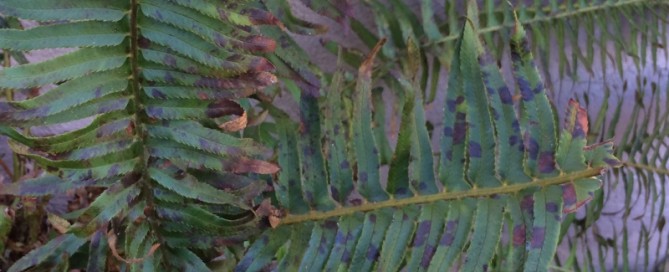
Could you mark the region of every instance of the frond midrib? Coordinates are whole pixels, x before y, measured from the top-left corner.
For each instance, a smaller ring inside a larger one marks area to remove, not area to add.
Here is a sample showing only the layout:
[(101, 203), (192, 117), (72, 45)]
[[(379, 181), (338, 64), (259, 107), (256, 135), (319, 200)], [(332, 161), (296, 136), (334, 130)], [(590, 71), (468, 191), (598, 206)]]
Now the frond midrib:
[(658, 174), (665, 175), (669, 175), (669, 169), (659, 167), (649, 164), (638, 163), (630, 161), (625, 161), (622, 166), (636, 169), (645, 170)]
[[(129, 84), (131, 89), (131, 93), (134, 99), (133, 104), (133, 113), (130, 125), (134, 125), (134, 137), (137, 137), (139, 146), (138, 151), (138, 164), (134, 171), (141, 170), (141, 176), (139, 182), (141, 193), (144, 197), (144, 200), (149, 208), (154, 207), (154, 203), (152, 191), (152, 185), (149, 183), (151, 179), (148, 171), (149, 167), (148, 160), (149, 162), (150, 153), (145, 141), (148, 138), (146, 129), (142, 121), (143, 105), (141, 104), (142, 90), (140, 80), (141, 69), (139, 62), (140, 55), (139, 40), (140, 38), (138, 17), (140, 16), (139, 12), (139, 0), (131, 0), (130, 9), (128, 16), (129, 17), (130, 43), (130, 52), (129, 54), (131, 75)], [(149, 231), (157, 234), (158, 226), (155, 221), (149, 218), (148, 222), (151, 227)], [(164, 243), (162, 235), (155, 235), (162, 245)]]
[(515, 183), (507, 182), (503, 185), (499, 187), (483, 188), (475, 188), (465, 191), (446, 191), (435, 194), (427, 195), (421, 195), (400, 199), (396, 199), (392, 198), (385, 201), (373, 202), (369, 202), (356, 206), (341, 207), (328, 211), (313, 211), (303, 214), (289, 214), (281, 219), (280, 225), (285, 225), (301, 223), (309, 221), (317, 221), (335, 217), (339, 217), (354, 214), (358, 212), (366, 212), (386, 208), (410, 206), (448, 200), (453, 200), (465, 198), (488, 197), (496, 195), (516, 193), (529, 188), (543, 188), (548, 186), (564, 184), (599, 175), (604, 168), (600, 167), (596, 168), (589, 168), (584, 170), (568, 173), (564, 173), (558, 176), (548, 178), (536, 179), (530, 182), (522, 183)]

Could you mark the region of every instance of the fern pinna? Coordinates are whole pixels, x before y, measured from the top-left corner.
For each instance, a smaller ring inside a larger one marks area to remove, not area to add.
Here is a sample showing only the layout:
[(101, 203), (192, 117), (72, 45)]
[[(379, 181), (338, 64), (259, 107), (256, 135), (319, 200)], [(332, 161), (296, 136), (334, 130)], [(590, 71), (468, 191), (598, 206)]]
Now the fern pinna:
[[(439, 159), (433, 159), (423, 108), (423, 100), (416, 84), (397, 76), (405, 97), (396, 149), (390, 161), (386, 186), (381, 181), (379, 146), (372, 134), (371, 85), (372, 62), (382, 43), (378, 44), (360, 68), (354, 95), (352, 116), (339, 110), (345, 108), (341, 74), (336, 74), (326, 93), (324, 111), (319, 115), (317, 101), (310, 96), (302, 96), (300, 126), (287, 122), (279, 123), (279, 163), (282, 168), (275, 185), (280, 206), (285, 208), (272, 229), (267, 231), (252, 244), (236, 269), (242, 271), (274, 270), (279, 271), (447, 271), (454, 268), (463, 271), (546, 271), (555, 253), (559, 237), (562, 214), (572, 212), (587, 202), (600, 186), (598, 176), (605, 169), (619, 166), (620, 162), (612, 154), (612, 142), (585, 145), (589, 118), (576, 101), (571, 101), (563, 129), (558, 131), (555, 112), (547, 97), (528, 46), (524, 30), (520, 24), (516, 24), (511, 41), (512, 57), (520, 101), (519, 107), (491, 57), (484, 52), (472, 24), (467, 22), (462, 30), (451, 66), (445, 109), (443, 130), (437, 133), (441, 143)], [(321, 131), (320, 120), (326, 125)]]
[[(274, 51), (275, 41), (256, 34), (255, 25), (277, 24), (277, 20), (267, 12), (239, 3), (203, 0), (144, 0), (140, 1), (74, 0), (0, 1), (0, 14), (47, 23), (29, 30), (0, 30), (0, 47), (18, 51), (63, 47), (76, 48), (72, 52), (44, 62), (17, 66), (0, 71), (0, 87), (6, 89), (29, 88), (51, 88), (40, 96), (21, 101), (0, 102), (0, 133), (10, 136), (13, 150), (36, 161), (47, 168), (49, 173), (38, 178), (4, 185), (1, 193), (24, 196), (41, 196), (83, 187), (106, 188), (88, 207), (63, 216), (76, 221), (65, 233), (17, 261), (9, 271), (21, 271), (33, 267), (60, 267), (67, 270), (70, 257), (78, 252), (88, 252), (83, 267), (89, 272), (121, 269), (152, 271), (163, 269), (182, 271), (203, 271), (208, 269), (204, 262), (213, 247), (244, 241), (264, 224), (254, 210), (254, 198), (266, 190), (266, 182), (257, 174), (272, 174), (279, 168), (260, 159), (265, 149), (251, 140), (231, 134), (245, 126), (245, 109), (237, 102), (276, 81), (271, 63), (259, 54)], [(65, 123), (91, 117), (89, 124), (65, 133), (43, 137), (30, 136), (31, 128)]]

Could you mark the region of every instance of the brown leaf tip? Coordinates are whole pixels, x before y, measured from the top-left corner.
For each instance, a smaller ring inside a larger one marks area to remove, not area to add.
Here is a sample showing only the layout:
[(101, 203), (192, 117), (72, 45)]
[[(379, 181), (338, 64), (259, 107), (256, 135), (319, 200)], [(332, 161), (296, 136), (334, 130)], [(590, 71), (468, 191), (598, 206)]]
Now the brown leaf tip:
[(268, 53), (273, 52), (276, 48), (276, 41), (270, 38), (265, 37), (261, 36), (251, 36), (245, 40), (246, 46), (247, 49), (252, 51), (264, 53)]
[(363, 62), (359, 68), (359, 74), (368, 78), (371, 78), (371, 72), (373, 67), (373, 63), (376, 56), (386, 41), (386, 38), (381, 38), (377, 43), (372, 49), (365, 60)]
[(269, 223), (272, 228), (276, 228), (281, 222), (281, 217), (283, 216), (283, 212), (277, 208), (272, 205), (270, 199), (266, 199), (256, 208), (255, 213), (256, 215), (262, 217), (266, 217)]
[(569, 111), (567, 115), (568, 120), (566, 121), (567, 130), (571, 132), (573, 136), (577, 137), (581, 136), (584, 137), (588, 135), (589, 127), (589, 123), (586, 109), (580, 106), (579, 102), (573, 99), (569, 99)]
[(236, 132), (246, 128), (247, 124), (248, 124), (248, 120), (246, 111), (244, 111), (242, 115), (239, 117), (224, 123), (219, 126), (222, 129), (227, 132)]
[(230, 170), (236, 174), (246, 173), (269, 174), (273, 174), (279, 171), (281, 169), (277, 165), (266, 161), (252, 159), (241, 157), (235, 162)]

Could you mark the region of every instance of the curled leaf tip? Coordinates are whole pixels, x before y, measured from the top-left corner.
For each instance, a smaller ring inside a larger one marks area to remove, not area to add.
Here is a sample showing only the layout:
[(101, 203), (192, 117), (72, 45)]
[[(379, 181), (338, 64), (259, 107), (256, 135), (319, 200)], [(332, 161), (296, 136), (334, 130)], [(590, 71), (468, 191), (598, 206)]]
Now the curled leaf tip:
[(236, 132), (246, 128), (247, 124), (248, 124), (248, 120), (246, 111), (243, 111), (242, 115), (232, 120), (228, 121), (224, 123), (219, 126), (220, 128), (227, 132)]
[(277, 83), (278, 81), (277, 77), (273, 74), (268, 72), (262, 72), (255, 74), (255, 77), (254, 77), (260, 88), (263, 88)]
[(579, 102), (570, 98), (568, 111), (567, 116), (568, 120), (566, 120), (565, 125), (565, 129), (569, 132), (575, 137), (585, 137), (588, 135), (589, 127), (589, 123), (586, 109), (580, 106)]
[(270, 199), (266, 199), (261, 202), (261, 204), (255, 209), (254, 213), (257, 215), (255, 216), (266, 217), (268, 220), (271, 228), (275, 228), (279, 226), (281, 222), (281, 218), (282, 214), (281, 210), (280, 210), (272, 205)]
[(366, 77), (371, 77), (371, 73), (373, 65), (374, 60), (376, 56), (386, 41), (386, 38), (381, 38), (377, 43), (372, 49), (365, 60), (364, 60), (359, 69), (359, 73), (360, 75), (364, 75)]
[(110, 249), (113, 256), (118, 260), (127, 264), (131, 264), (140, 263), (154, 254), (155, 252), (161, 245), (160, 243), (153, 244), (150, 248), (148, 252), (144, 257), (140, 258), (135, 258), (127, 259), (122, 257), (118, 252), (116, 248), (117, 238), (116, 234), (111, 229), (107, 234), (108, 245)]

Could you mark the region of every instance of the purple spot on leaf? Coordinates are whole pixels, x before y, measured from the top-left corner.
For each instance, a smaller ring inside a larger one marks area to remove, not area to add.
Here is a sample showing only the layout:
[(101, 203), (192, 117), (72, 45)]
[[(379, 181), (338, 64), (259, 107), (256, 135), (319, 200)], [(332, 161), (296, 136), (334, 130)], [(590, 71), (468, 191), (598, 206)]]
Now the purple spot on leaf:
[(534, 201), (531, 195), (526, 195), (523, 199), (520, 204), (521, 208), (521, 210), (528, 212), (530, 212), (534, 209), (533, 208)]
[(551, 213), (555, 213), (558, 212), (558, 205), (556, 203), (550, 202), (548, 203), (546, 203), (546, 208), (547, 212)]
[(333, 186), (330, 187), (331, 193), (333, 198), (337, 200), (339, 199), (339, 192), (337, 188)]
[(101, 97), (102, 93), (102, 89), (101, 87), (97, 87), (94, 92), (94, 96), (97, 98)]
[(476, 142), (470, 141), (469, 144), (469, 155), (470, 153), (471, 157), (480, 158), (481, 156), (481, 148), (480, 144)]
[(342, 262), (347, 263), (347, 264), (350, 263), (351, 259), (350, 253), (348, 249), (346, 249), (343, 253), (341, 258)]
[(512, 104), (513, 102), (511, 94), (507, 86), (502, 86), (504, 87), (499, 88), (498, 92), (502, 103), (507, 104)]
[(456, 122), (455, 124), (453, 138), (453, 144), (463, 144), (466, 137), (466, 130), (467, 124), (463, 121), (461, 122)]
[(447, 126), (448, 127), (444, 127), (443, 131), (443, 135), (447, 137), (452, 137), (453, 135), (453, 130), (452, 128)]
[(447, 100), (446, 102), (447, 108), (449, 111), (450, 112), (455, 112), (456, 106), (455, 100)]
[(366, 254), (367, 259), (371, 261), (375, 261), (377, 258), (379, 254), (379, 250), (376, 246), (372, 245), (371, 244), (367, 252), (367, 256)]
[(513, 135), (509, 137), (508, 145), (513, 146), (519, 143), (519, 139), (517, 135)]
[(452, 149), (448, 149), (447, 151), (446, 149), (446, 155), (445, 153), (446, 158), (448, 161), (452, 161), (453, 160), (452, 156), (453, 151)]
[(114, 176), (118, 175), (119, 170), (120, 166), (118, 164), (114, 164), (108, 171), (107, 176)]
[(338, 232), (335, 238), (335, 244), (337, 244), (342, 245), (346, 243), (346, 235), (340, 231), (341, 232)]
[(517, 79), (517, 83), (519, 87), (522, 97), (524, 101), (530, 101), (534, 99), (534, 93), (528, 82), (525, 78), (519, 77)]
[(440, 241), (440, 245), (445, 246), (449, 246), (453, 243), (454, 239), (454, 235), (450, 233), (444, 233)]
[(154, 13), (154, 16), (159, 19), (162, 20), (163, 18), (163, 17), (160, 11), (156, 10)]
[(407, 196), (409, 195), (409, 191), (408, 188), (404, 187), (400, 187), (402, 188), (397, 188), (394, 193), (396, 195), (401, 197), (403, 196)]
[(544, 243), (545, 237), (545, 228), (543, 227), (534, 227), (532, 233), (532, 238), (530, 246), (534, 249), (542, 247)]
[(366, 182), (368, 181), (368, 177), (366, 172), (360, 172), (358, 175), (358, 180), (361, 182)]
[(544, 88), (544, 86), (542, 82), (539, 82), (537, 86), (533, 89), (533, 91), (535, 94), (539, 94), (539, 93), (543, 92)]
[(431, 228), (431, 221), (421, 221), (418, 226), (415, 237), (414, 242), (414, 247), (421, 247), (426, 241), (430, 232)]
[(525, 244), (526, 234), (526, 230), (525, 225), (520, 224), (522, 225), (518, 225), (514, 226), (513, 233), (513, 246), (515, 247), (519, 247), (524, 245)]
[(435, 251), (435, 247), (431, 245), (428, 244), (423, 254), (420, 265), (422, 268), (426, 269), (429, 267), (430, 263)]
[(564, 206), (567, 207), (576, 204), (577, 200), (576, 192), (574, 187), (572, 183), (568, 183), (561, 186), (562, 189), (564, 202)]
[(166, 99), (167, 97), (164, 93), (157, 89), (153, 88), (151, 90), (151, 95), (156, 98), (161, 99)]
[(530, 160), (531, 159), (536, 160), (538, 155), (539, 149), (539, 145), (537, 141), (533, 138), (529, 138), (528, 136), (528, 138), (526, 141), (526, 148), (528, 152)]
[(164, 63), (171, 67), (175, 67), (177, 66), (176, 59), (174, 56), (170, 55), (166, 55), (164, 58)]
[(329, 220), (324, 222), (324, 226), (326, 229), (335, 230), (337, 229), (337, 225), (336, 221)]
[(444, 246), (450, 246), (454, 240), (455, 236), (454, 236), (458, 223), (456, 220), (451, 220), (446, 223), (446, 226), (445, 231), (439, 243)]
[(608, 158), (604, 158), (603, 161), (608, 165), (611, 167), (618, 167), (622, 165), (622, 164), (619, 160), (615, 159)]
[(543, 152), (540, 156), (538, 162), (538, 167), (540, 172), (543, 173), (550, 173), (554, 171), (555, 171), (555, 163), (554, 154), (550, 151), (546, 151), (548, 152)]
[(227, 43), (227, 42), (226, 38), (219, 34), (220, 33), (216, 33), (218, 32), (214, 33), (214, 39), (215, 43), (221, 47), (226, 47)]

